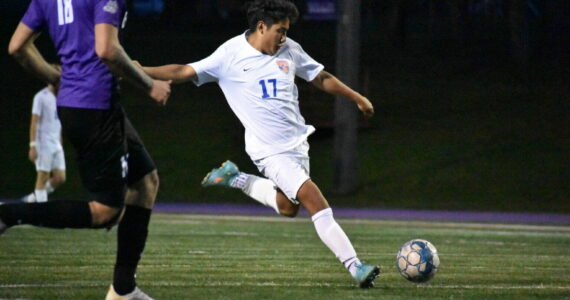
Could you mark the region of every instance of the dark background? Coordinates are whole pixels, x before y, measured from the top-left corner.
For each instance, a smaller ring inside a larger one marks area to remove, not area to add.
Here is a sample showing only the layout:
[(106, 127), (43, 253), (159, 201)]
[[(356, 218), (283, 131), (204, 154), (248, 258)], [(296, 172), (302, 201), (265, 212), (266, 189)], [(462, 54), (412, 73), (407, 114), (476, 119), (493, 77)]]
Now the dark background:
[[(369, 1), (362, 1), (360, 91), (372, 100), (378, 113), (369, 121), (361, 120), (359, 136), (359, 190), (351, 195), (336, 195), (331, 192), (334, 166), (333, 147), (334, 98), (317, 90), (302, 80), (298, 81), (301, 108), (308, 123), (317, 126), (317, 133), (311, 137), (311, 173), (333, 206), (466, 210), (540, 211), (570, 213), (570, 73), (570, 10), (566, 0), (456, 1)], [(214, 83), (197, 89), (191, 84), (175, 86), (167, 107), (159, 107), (125, 84), (123, 102), (131, 119), (145, 141), (159, 168), (162, 183), (157, 201), (199, 203), (251, 203), (243, 194), (233, 190), (203, 189), (199, 184), (203, 176), (226, 159), (232, 159), (244, 171), (258, 173), (244, 151), (242, 126), (229, 109), (219, 88)], [(146, 16), (131, 13), (124, 35), (124, 47), (131, 57), (146, 65), (193, 62), (207, 56), (226, 40), (243, 32), (247, 27), (241, 1), (198, 1), (168, 0), (162, 15)], [(32, 97), (43, 85), (24, 71), (7, 54), (7, 42), (30, 1), (5, 0), (0, 3), (1, 88), (0, 137), (0, 198), (17, 198), (32, 191), (35, 179), (35, 169), (27, 159), (29, 137), (28, 132)], [(306, 20), (304, 1), (296, 1), (303, 15), (288, 35), (300, 43), (311, 56), (335, 74), (336, 21)], [(71, 147), (65, 143), (69, 181), (52, 195), (52, 199), (88, 199), (78, 177)], [(48, 35), (44, 33), (36, 42), (49, 61), (56, 61)]]

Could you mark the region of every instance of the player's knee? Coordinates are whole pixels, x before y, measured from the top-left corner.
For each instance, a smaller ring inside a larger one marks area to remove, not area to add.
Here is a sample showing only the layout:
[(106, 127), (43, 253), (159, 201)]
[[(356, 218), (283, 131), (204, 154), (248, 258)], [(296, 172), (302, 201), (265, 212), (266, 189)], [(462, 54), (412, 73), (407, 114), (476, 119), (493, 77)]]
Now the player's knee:
[(297, 216), (300, 206), (294, 204), (290, 202), (289, 201), (290, 205), (282, 206), (279, 207), (279, 211), (280, 215), (291, 218), (293, 218)]
[(143, 207), (148, 208), (152, 208), (154, 204), (158, 190), (159, 182), (159, 177), (156, 170), (154, 170), (146, 175), (140, 180), (130, 186), (127, 195), (125, 203), (128, 205), (134, 205)]
[(293, 218), (297, 216), (299, 210), (298, 206), (297, 208), (281, 209), (280, 208), (280, 213), (281, 215), (286, 217)]
[(158, 174), (156, 170), (153, 170), (153, 171), (144, 176), (140, 181), (129, 187), (129, 188), (137, 190), (138, 193), (145, 195), (150, 195), (152, 196), (157, 194), (159, 185), (159, 178)]
[(54, 174), (51, 179), (52, 185), (54, 186), (58, 186), (64, 184), (66, 180), (66, 176), (63, 174)]
[(140, 197), (145, 207), (152, 206), (154, 203), (156, 196), (158, 192), (159, 184), (159, 178), (158, 174), (156, 170), (155, 170), (145, 176), (142, 181), (142, 185), (138, 185), (136, 189), (139, 189)]
[(148, 189), (150, 190), (155, 196), (158, 191), (159, 185), (159, 178), (158, 174), (156, 170), (153, 171), (147, 175), (148, 177), (147, 184), (146, 184)]
[(90, 202), (90, 207), (92, 219), (92, 228), (107, 228), (111, 227), (115, 225), (119, 222), (123, 212), (123, 208), (118, 208), (112, 207), (93, 201)]

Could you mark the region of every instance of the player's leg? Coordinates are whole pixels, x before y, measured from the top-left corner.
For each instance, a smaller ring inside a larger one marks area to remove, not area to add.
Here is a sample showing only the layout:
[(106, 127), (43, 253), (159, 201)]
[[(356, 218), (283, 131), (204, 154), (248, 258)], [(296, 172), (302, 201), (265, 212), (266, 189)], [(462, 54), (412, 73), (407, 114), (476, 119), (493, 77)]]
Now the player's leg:
[(268, 179), (242, 172), (241, 171), (233, 182), (229, 186), (242, 190), (248, 196), (266, 206), (273, 208), (280, 215), (288, 217), (295, 217), (299, 211), (300, 205), (289, 200), (285, 194), (280, 190), (274, 182)]
[(50, 179), (46, 182), (46, 186), (45, 188), (48, 194), (50, 194), (54, 192), (57, 187), (61, 186), (65, 182), (66, 178), (66, 168), (64, 154), (63, 149), (58, 149), (54, 154), (51, 169), (51, 174)]
[(202, 181), (202, 186), (221, 186), (239, 189), (253, 199), (265, 206), (272, 208), (278, 213), (284, 216), (295, 217), (300, 206), (289, 201), (282, 191), (271, 180), (243, 172), (240, 172), (237, 166), (232, 161), (226, 161), (218, 168), (214, 169), (206, 175)]
[[(47, 171), (38, 170), (36, 173), (37, 173), (36, 178), (33, 201), (25, 201), (28, 202), (47, 202), (48, 198), (48, 194), (46, 188), (46, 183), (48, 182), (49, 176), (49, 172)], [(30, 200), (32, 199), (27, 199)]]
[(301, 203), (312, 217), (317, 232), (322, 241), (326, 244), (341, 262), (348, 268), (353, 262), (357, 261), (356, 253), (346, 235), (334, 220), (331, 210), (326, 200), (318, 188), (309, 177), (309, 160), (308, 153), (302, 149), (296, 153), (292, 152), (275, 155), (267, 158), (260, 162), (259, 167), (263, 170), (264, 174), (279, 186), (288, 201), (294, 204)]
[(19, 225), (32, 225), (42, 227), (59, 229), (68, 228), (100, 228), (112, 226), (112, 221), (116, 219), (120, 211), (120, 208), (111, 207), (94, 201), (76, 201), (68, 200), (66, 201), (57, 201), (38, 203), (12, 203), (0, 205), (0, 221), (8, 228)]
[(125, 119), (125, 128), (128, 146), (128, 189), (125, 204), (125, 213), (118, 227), (117, 238), (117, 254), (114, 272), (113, 283), (107, 295), (107, 300), (127, 298), (136, 294), (142, 299), (148, 299), (138, 295), (140, 294), (150, 298), (137, 288), (135, 277), (138, 264), (145, 247), (148, 234), (148, 228), (159, 185), (159, 179), (155, 164), (145, 148), (140, 138), (128, 119)]
[(334, 219), (332, 210), (318, 187), (309, 177), (310, 167), (308, 152), (310, 146), (305, 142), (295, 149), (291, 151), (266, 158), (262, 163), (263, 171), (265, 175), (278, 185), (290, 201), (294, 203), (301, 203), (310, 214), (318, 235), (323, 242), (335, 255), (362, 287), (370, 287), (379, 272), (379, 267), (362, 265), (350, 241), (343, 230)]
[(22, 198), (23, 201), (28, 203), (41, 202), (47, 202), (48, 196), (46, 185), (49, 179), (49, 173), (51, 169), (51, 164), (50, 149), (44, 145), (37, 145), (37, 150), (38, 156), (35, 162), (36, 170), (36, 180), (34, 188), (34, 192)]
[(297, 198), (307, 210), (311, 216), (313, 222), (318, 235), (323, 242), (328, 247), (351, 274), (359, 283), (362, 288), (368, 288), (373, 286), (373, 282), (380, 272), (379, 266), (364, 265), (359, 260), (351, 242), (338, 223), (334, 219), (332, 210), (329, 206), (326, 200), (317, 186), (312, 180), (308, 179), (300, 188), (297, 194)]
[(60, 186), (66, 181), (66, 170), (56, 169), (52, 170), (50, 178), (46, 183), (46, 191), (50, 194), (52, 193)]

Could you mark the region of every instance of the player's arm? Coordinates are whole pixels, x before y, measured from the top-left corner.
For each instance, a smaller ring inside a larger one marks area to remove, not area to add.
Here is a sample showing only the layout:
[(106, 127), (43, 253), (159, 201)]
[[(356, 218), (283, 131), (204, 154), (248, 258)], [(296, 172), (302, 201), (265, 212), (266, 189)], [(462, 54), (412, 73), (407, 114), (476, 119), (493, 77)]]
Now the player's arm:
[(118, 40), (118, 29), (113, 25), (105, 23), (95, 24), (95, 50), (97, 54), (102, 60), (111, 70), (115, 74), (125, 79), (148, 94), (152, 98), (159, 103), (165, 104), (170, 94), (170, 83), (158, 80), (154, 80), (133, 64), (133, 63)]
[(189, 65), (170, 64), (156, 67), (150, 67), (140, 66), (144, 72), (153, 78), (163, 80), (172, 80), (173, 83), (182, 83), (190, 81), (197, 81), (198, 79), (195, 69)]
[(37, 136), (37, 127), (39, 123), (40, 117), (40, 115), (36, 114), (32, 114), (31, 120), (30, 123), (30, 130), (29, 134), (30, 138), (29, 151), (28, 156), (30, 161), (34, 162), (37, 158), (37, 150), (36, 146)]
[(8, 52), (21, 65), (29, 72), (33, 74), (46, 83), (51, 84), (57, 87), (59, 84), (60, 72), (46, 61), (34, 44), (35, 39), (40, 35), (26, 25), (20, 22), (15, 31), (9, 43)]
[(371, 102), (365, 97), (359, 93), (355, 91), (346, 85), (333, 75), (323, 70), (310, 82), (318, 88), (328, 93), (335, 95), (344, 97), (349, 99), (353, 101), (358, 107), (361, 112), (367, 117), (371, 117), (374, 113), (374, 108)]

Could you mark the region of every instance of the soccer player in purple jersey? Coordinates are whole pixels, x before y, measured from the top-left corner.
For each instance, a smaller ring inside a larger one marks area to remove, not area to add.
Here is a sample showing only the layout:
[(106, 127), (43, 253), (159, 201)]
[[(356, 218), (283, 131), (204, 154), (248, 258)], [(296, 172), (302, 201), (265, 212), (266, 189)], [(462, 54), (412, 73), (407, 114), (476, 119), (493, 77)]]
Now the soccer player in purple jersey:
[[(90, 201), (58, 201), (42, 203), (21, 203), (0, 205), (0, 233), (13, 226), (23, 224), (54, 228), (108, 228), (118, 223), (117, 252), (113, 283), (109, 289), (106, 299), (152, 299), (136, 287), (135, 272), (146, 242), (151, 212), (158, 189), (158, 177), (155, 165), (119, 102), (118, 77), (122, 77), (150, 96), (155, 101), (164, 106), (170, 94), (170, 82), (152, 79), (133, 64), (119, 41), (119, 32), (125, 23), (126, 11), (125, 0), (32, 0), (28, 9), (15, 31), (9, 45), (9, 53), (28, 71), (46, 83), (58, 87), (57, 103), (63, 134), (75, 148), (80, 176), (84, 185), (91, 194)], [(46, 62), (34, 44), (36, 38), (44, 28), (49, 32), (63, 67), (60, 72)]]

